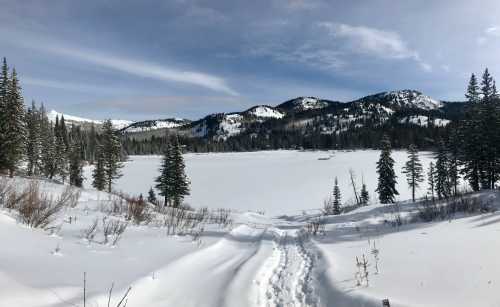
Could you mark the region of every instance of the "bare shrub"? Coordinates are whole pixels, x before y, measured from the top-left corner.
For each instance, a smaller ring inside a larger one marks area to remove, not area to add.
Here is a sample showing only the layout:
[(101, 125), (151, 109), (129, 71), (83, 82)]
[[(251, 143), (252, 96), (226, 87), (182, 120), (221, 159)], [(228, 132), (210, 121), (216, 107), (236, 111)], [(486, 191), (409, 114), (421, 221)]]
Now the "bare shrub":
[(330, 196), (323, 201), (323, 210), (322, 210), (324, 215), (333, 215), (334, 210), (333, 201), (333, 200)]
[(6, 208), (6, 201), (8, 197), (9, 194), (11, 194), (13, 187), (12, 183), (6, 178), (4, 177), (0, 177), (0, 206), (5, 206)]
[(148, 203), (141, 198), (127, 198), (126, 200), (127, 206), (127, 210), (126, 219), (131, 220), (138, 225), (144, 222), (151, 222), (151, 216)]
[(112, 243), (113, 246), (117, 244), (117, 243), (120, 239), (122, 235), (125, 231), (128, 225), (126, 222), (121, 222), (120, 220), (112, 219), (107, 219), (105, 216), (102, 221), (102, 224), (104, 240), (103, 244), (108, 244), (109, 242), (109, 238), (111, 237), (113, 238)]
[(81, 237), (89, 241), (89, 242), (93, 241), (93, 240), (98, 229), (98, 219), (96, 218), (88, 227), (81, 232)]
[(63, 192), (60, 196), (57, 201), (61, 203), (63, 203), (67, 206), (71, 208), (75, 208), (77, 206), (79, 199), (81, 195), (81, 190), (72, 186), (66, 186), (65, 190)]
[(325, 223), (323, 218), (319, 217), (315, 219), (314, 219), (306, 224), (306, 231), (308, 234), (316, 236), (318, 234), (325, 233)]
[(55, 201), (44, 193), (40, 192), (39, 183), (36, 181), (30, 181), (28, 187), (23, 191), (18, 199), (17, 209), (19, 212), (21, 221), (28, 226), (35, 228), (45, 228), (54, 220), (56, 216), (67, 204), (68, 198), (59, 198)]

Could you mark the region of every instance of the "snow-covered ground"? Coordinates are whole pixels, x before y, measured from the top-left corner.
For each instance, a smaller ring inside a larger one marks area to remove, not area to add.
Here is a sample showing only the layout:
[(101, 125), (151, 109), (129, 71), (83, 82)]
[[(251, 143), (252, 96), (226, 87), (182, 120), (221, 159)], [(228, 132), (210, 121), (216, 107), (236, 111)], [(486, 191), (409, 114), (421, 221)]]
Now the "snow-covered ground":
[[(235, 153), (185, 154), (188, 178), (192, 181), (191, 196), (185, 200), (194, 207), (206, 206), (212, 208), (224, 207), (242, 210), (263, 211), (271, 215), (287, 213), (300, 213), (305, 209), (322, 208), (324, 199), (332, 194), (334, 178), (338, 178), (344, 201), (351, 202), (355, 199), (349, 176), (349, 169), (353, 169), (359, 189), (364, 179), (373, 200), (377, 201), (375, 191), (377, 182), (376, 163), (379, 158), (379, 151), (373, 150), (363, 151), (312, 151), (308, 152), (294, 151), (270, 151)], [(129, 194), (146, 194), (154, 182), (161, 160), (160, 156), (131, 156), (123, 170), (123, 177), (117, 181), (116, 188)], [(398, 199), (405, 200), (411, 197), (411, 192), (408, 188), (405, 177), (401, 172), (407, 156), (406, 151), (396, 151), (392, 153), (396, 163), (395, 169), (398, 176), (397, 188), (400, 193)], [(425, 170), (432, 159), (432, 155), (426, 151), (420, 154)], [(423, 196), (427, 192), (426, 182), (417, 192), (417, 196)], [(87, 183), (90, 187), (91, 170), (86, 168)]]
[[(303, 214), (299, 204), (305, 209), (321, 207), (322, 194), (330, 192), (334, 172), (346, 173), (351, 166), (359, 174), (364, 171), (365, 180), (373, 190), (368, 172), (369, 160), (378, 156), (375, 151), (335, 152), (331, 160), (317, 160), (330, 156), (325, 152), (269, 152), (230, 154), (186, 155), (188, 171), (193, 181), (193, 200), (221, 191), (239, 200), (236, 207), (242, 211), (232, 213), (233, 225), (227, 228), (207, 223), (199, 241), (188, 235), (167, 236), (165, 228), (157, 225), (129, 225), (118, 245), (102, 244), (102, 230), (91, 243), (81, 238), (81, 234), (96, 218), (100, 220), (107, 214), (103, 210), (115, 196), (85, 188), (76, 207), (64, 209), (48, 231), (31, 229), (18, 222), (15, 211), (0, 208), (0, 306), (33, 307), (83, 306), (83, 272), (87, 273), (87, 306), (107, 306), (108, 292), (114, 282), (111, 306), (115, 306), (128, 287), (132, 286), (126, 306), (204, 306), (208, 307), (235, 306), (296, 306), (381, 307), (383, 299), (389, 298), (392, 307), (429, 306), (444, 307), (500, 306), (498, 291), (500, 268), (497, 257), (500, 252), (500, 213), (457, 215), (452, 219), (427, 223), (421, 222), (406, 223), (400, 227), (393, 227), (394, 207), (375, 203), (338, 216), (323, 217), (315, 209)], [(158, 157), (134, 157), (121, 180), (131, 180), (127, 188), (141, 190), (149, 188), (147, 173), (157, 167)], [(279, 202), (266, 210), (271, 216), (246, 211), (241, 202), (247, 197), (255, 197), (266, 205)], [(499, 192), (485, 191), (465, 197), (479, 200), (496, 208), (500, 207)], [(361, 260), (364, 254), (367, 260), (368, 281), (356, 282), (356, 256)], [(408, 221), (419, 206), (403, 200), (399, 205), (402, 218)], [(64, 186), (43, 181), (42, 190), (56, 197), (62, 193)], [(307, 233), (308, 225), (319, 220), (324, 224), (324, 232), (314, 236)], [(17, 178), (14, 186), (19, 190), (27, 184), (27, 180)], [(224, 202), (199, 204), (214, 207), (228, 207)], [(271, 185), (277, 179), (278, 189), (263, 189), (264, 183)], [(395, 152), (399, 169), (404, 152)], [(410, 195), (400, 185), (401, 199)], [(348, 184), (344, 183), (344, 196), (349, 199)], [(286, 184), (291, 197), (284, 198)], [(306, 191), (308, 195), (302, 196), (294, 190)], [(320, 204), (310, 204), (316, 197), (320, 200)], [(378, 250), (378, 263), (372, 252)], [(300, 197), (299, 201), (291, 202), (292, 197)], [(196, 196), (200, 189), (207, 193)], [(323, 179), (330, 182), (322, 186)]]

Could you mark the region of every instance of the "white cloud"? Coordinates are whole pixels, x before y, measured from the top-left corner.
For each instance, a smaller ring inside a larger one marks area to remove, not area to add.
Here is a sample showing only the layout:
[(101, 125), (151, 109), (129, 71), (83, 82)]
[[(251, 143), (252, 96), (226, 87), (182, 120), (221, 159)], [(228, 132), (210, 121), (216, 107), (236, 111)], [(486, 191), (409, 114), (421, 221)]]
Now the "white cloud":
[(491, 38), (499, 38), (500, 36), (500, 27), (498, 26), (491, 26), (483, 30), (483, 32), (477, 39), (478, 46), (479, 45), (483, 45), (487, 43)]
[(57, 80), (52, 80), (35, 78), (27, 76), (23, 76), (21, 80), (22, 80), (22, 85), (26, 85), (44, 87), (59, 89), (74, 91), (83, 92), (112, 92), (112, 90), (107, 90), (108, 88), (99, 86), (80, 83), (69, 82)]
[[(67, 46), (59, 42), (48, 39), (44, 39), (25, 33), (19, 33), (12, 31), (6, 38), (11, 38), (11, 43), (17, 44), (27, 48), (39, 50), (61, 56), (91, 63), (95, 65), (141, 77), (154, 79), (167, 82), (177, 82), (200, 86), (209, 89), (235, 96), (239, 95), (236, 91), (231, 88), (223, 78), (202, 72), (177, 69), (153, 63), (121, 57), (114, 55), (102, 53), (97, 51), (89, 50)], [(24, 37), (24, 40), (17, 40), (15, 33), (19, 37)]]
[(432, 66), (422, 60), (418, 52), (409, 48), (407, 44), (396, 32), (380, 30), (368, 27), (360, 26), (353, 26), (345, 24), (340, 24), (328, 22), (320, 22), (318, 26), (327, 29), (334, 38), (341, 39), (345, 41), (344, 47), (351, 52), (362, 54), (370, 55), (386, 59), (411, 59), (417, 62), (420, 67), (425, 71), (432, 71)]

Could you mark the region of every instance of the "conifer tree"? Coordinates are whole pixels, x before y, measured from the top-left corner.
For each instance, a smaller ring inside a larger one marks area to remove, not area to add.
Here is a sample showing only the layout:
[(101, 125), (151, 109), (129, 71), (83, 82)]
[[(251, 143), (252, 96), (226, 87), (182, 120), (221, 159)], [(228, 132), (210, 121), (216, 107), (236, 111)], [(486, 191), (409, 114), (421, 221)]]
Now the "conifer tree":
[(361, 190), (360, 195), (361, 206), (362, 205), (367, 205), (369, 202), (369, 192), (368, 192), (366, 184), (363, 181)]
[(448, 198), (450, 195), (450, 184), (449, 180), (448, 171), (449, 164), (446, 149), (442, 141), (440, 141), (439, 146), (436, 157), (435, 174), (435, 180), (436, 186), (435, 184), (436, 193), (439, 199)]
[(435, 181), (436, 175), (434, 166), (434, 162), (430, 162), (427, 176), (428, 190), (431, 196), (431, 199), (434, 200), (435, 194), (435, 193), (436, 179)]
[(57, 172), (57, 168), (55, 154), (55, 139), (54, 130), (51, 123), (48, 118), (46, 114), (44, 106), (42, 104), (40, 112), (41, 120), (40, 137), (42, 146), (41, 157), (41, 161), (42, 169), (44, 176), (51, 179), (55, 176)]
[[(7, 96), (9, 84), (9, 70), (5, 56), (3, 59), (0, 77), (0, 144), (4, 144), (6, 142), (7, 132), (6, 133), (7, 127), (7, 109), (6, 111), (7, 103)], [(0, 173), (7, 169), (7, 160), (7, 147), (0, 146)]]
[(396, 189), (396, 176), (394, 170), (394, 161), (391, 156), (391, 144), (389, 139), (385, 134), (381, 142), (382, 149), (379, 161), (377, 162), (378, 184), (376, 191), (377, 191), (379, 195), (379, 199), (382, 204), (394, 203), (396, 195), (400, 195)]
[(149, 203), (156, 204), (157, 202), (157, 198), (155, 193), (153, 189), (153, 188), (152, 186), (148, 192), (148, 199), (147, 199)]
[(69, 153), (69, 174), (70, 184), (78, 187), (82, 187), (83, 183), (83, 163), (81, 155), (81, 150), (82, 145), (80, 141), (72, 138)]
[(104, 156), (104, 169), (107, 191), (111, 192), (112, 188), (112, 184), (114, 180), (120, 178), (122, 175), (119, 170), (123, 167), (121, 160), (121, 143), (119, 138), (116, 132), (113, 128), (111, 121), (109, 119), (104, 122), (103, 126), (102, 141), (102, 153)]
[(92, 176), (93, 179), (92, 186), (98, 190), (103, 191), (106, 187), (106, 183), (105, 162), (106, 164), (105, 158), (105, 154), (104, 149), (103, 147), (99, 145), (96, 149), (96, 161)]
[(69, 169), (68, 160), (68, 154), (66, 146), (64, 139), (64, 132), (62, 128), (63, 120), (59, 121), (58, 115), (56, 118), (56, 123), (54, 128), (55, 140), (55, 160), (56, 172), (61, 178), (63, 183), (67, 177), (69, 172), (68, 167)]
[(336, 176), (335, 179), (333, 193), (333, 214), (335, 215), (339, 215), (341, 212), (341, 194), (340, 189), (338, 185), (338, 181)]
[(190, 184), (189, 180), (186, 175), (185, 170), (185, 165), (184, 160), (182, 156), (182, 149), (177, 137), (176, 135), (173, 139), (171, 151), (172, 170), (173, 174), (172, 199), (174, 207), (179, 207), (182, 203), (184, 197), (190, 194), (190, 190), (189, 186)]
[(161, 166), (159, 170), (161, 174), (156, 178), (155, 182), (157, 183), (155, 187), (159, 191), (159, 195), (164, 196), (164, 206), (168, 206), (173, 196), (173, 173), (172, 150), (170, 144), (166, 142), (165, 147)]
[(415, 192), (418, 187), (423, 180), (423, 168), (419, 158), (418, 153), (417, 147), (413, 144), (411, 144), (408, 149), (407, 154), (408, 152), (408, 160), (403, 168), (403, 173), (405, 173), (407, 178), (407, 182), (412, 191), (412, 201), (415, 202)]
[(7, 88), (7, 96), (4, 102), (4, 114), (3, 118), (4, 122), (2, 126), (5, 130), (3, 132), (4, 137), (2, 146), (5, 151), (5, 163), (4, 167), (9, 171), (9, 176), (12, 177), (23, 156), (26, 134), (25, 125), (24, 102), (21, 93), (21, 89), (15, 68), (13, 69)]
[(26, 128), (27, 132), (26, 143), (27, 169), (27, 173), (29, 176), (36, 175), (40, 174), (41, 164), (41, 119), (40, 114), (36, 107), (34, 100), (31, 106), (27, 111), (26, 118)]

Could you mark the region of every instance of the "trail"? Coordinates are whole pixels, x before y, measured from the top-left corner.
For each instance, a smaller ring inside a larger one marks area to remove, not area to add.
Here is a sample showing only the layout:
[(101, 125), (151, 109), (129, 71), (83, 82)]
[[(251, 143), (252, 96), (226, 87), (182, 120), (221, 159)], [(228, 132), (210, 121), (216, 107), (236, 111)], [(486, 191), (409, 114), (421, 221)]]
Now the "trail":
[[(264, 227), (244, 225), (240, 225), (215, 244), (184, 256), (155, 272), (154, 277), (148, 276), (136, 281), (132, 286), (132, 290), (127, 306), (196, 306), (219, 307), (223, 306), (308, 307), (318, 306), (319, 301), (314, 294), (313, 268), (315, 264), (315, 256), (304, 247), (308, 240), (304, 233), (296, 228), (282, 230), (273, 226)], [(100, 305), (106, 302), (107, 297), (103, 295), (91, 300)]]

